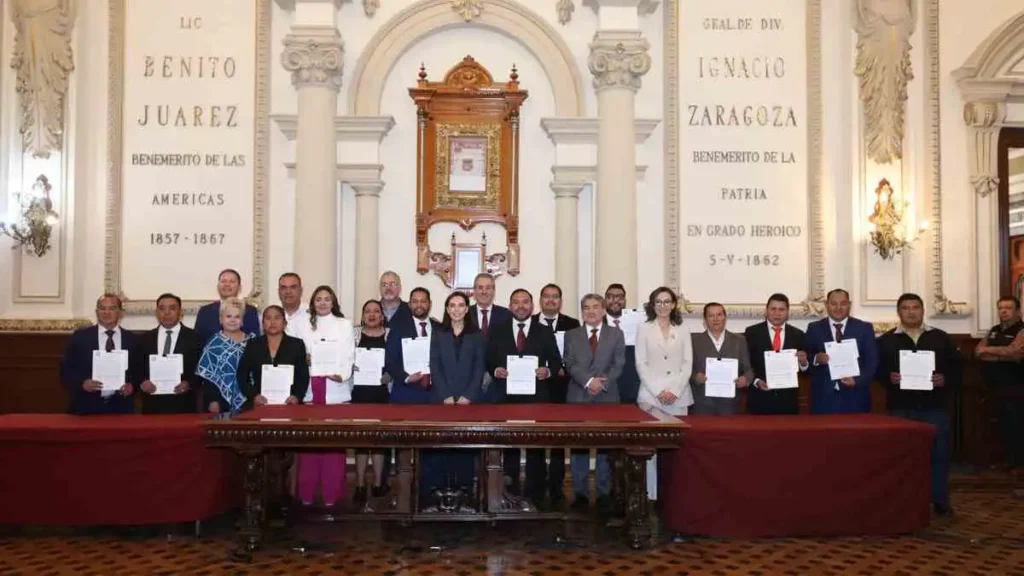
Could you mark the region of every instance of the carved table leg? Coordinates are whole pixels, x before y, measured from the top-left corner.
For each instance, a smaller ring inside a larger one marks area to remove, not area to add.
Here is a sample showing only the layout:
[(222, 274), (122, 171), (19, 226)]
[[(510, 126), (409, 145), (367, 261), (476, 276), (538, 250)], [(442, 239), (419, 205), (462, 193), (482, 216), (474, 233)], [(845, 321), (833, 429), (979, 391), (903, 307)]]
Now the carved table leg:
[(492, 513), (497, 513), (503, 511), (504, 475), (502, 461), (502, 449), (488, 449), (483, 451), (483, 455), (485, 460), (485, 479), (486, 511)]
[[(413, 512), (414, 490), (416, 490), (416, 484), (414, 480), (413, 455), (413, 449), (405, 448), (397, 450), (398, 471), (397, 476), (397, 484), (396, 507), (396, 511), (411, 518)], [(404, 523), (409, 520), (403, 520)]]
[(646, 475), (646, 461), (652, 456), (652, 452), (626, 452), (622, 460), (623, 466), (623, 478), (625, 486), (626, 528), (627, 541), (632, 549), (639, 549), (649, 547), (653, 531), (651, 523), (648, 501)]
[(242, 455), (246, 458), (246, 473), (244, 483), (245, 496), (246, 500), (244, 515), (244, 523), (241, 533), (243, 544), (232, 554), (235, 559), (246, 561), (251, 561), (253, 553), (259, 550), (262, 543), (266, 516), (267, 487), (268, 481), (267, 474), (266, 457), (263, 451), (244, 451)]

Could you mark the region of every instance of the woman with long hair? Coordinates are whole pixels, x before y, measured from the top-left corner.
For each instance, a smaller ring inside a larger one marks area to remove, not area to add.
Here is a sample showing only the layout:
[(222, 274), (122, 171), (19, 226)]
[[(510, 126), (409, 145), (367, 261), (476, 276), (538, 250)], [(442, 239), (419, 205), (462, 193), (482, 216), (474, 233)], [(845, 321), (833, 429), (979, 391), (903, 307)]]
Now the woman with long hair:
[[(370, 450), (357, 448), (355, 457), (356, 465), (356, 487), (353, 498), (358, 505), (366, 503), (368, 496), (365, 484), (366, 469), (372, 458), (374, 481), (372, 492), (373, 497), (383, 496), (386, 491), (386, 485), (383, 475), (385, 468), (385, 451), (381, 449)], [(361, 327), (356, 330), (356, 349), (377, 349), (384, 350), (389, 332), (384, 326), (383, 308), (378, 300), (368, 300), (362, 307)], [(385, 404), (389, 402), (389, 388), (390, 376), (384, 373), (379, 375), (379, 384), (375, 386), (361, 385), (352, 387), (352, 403)]]

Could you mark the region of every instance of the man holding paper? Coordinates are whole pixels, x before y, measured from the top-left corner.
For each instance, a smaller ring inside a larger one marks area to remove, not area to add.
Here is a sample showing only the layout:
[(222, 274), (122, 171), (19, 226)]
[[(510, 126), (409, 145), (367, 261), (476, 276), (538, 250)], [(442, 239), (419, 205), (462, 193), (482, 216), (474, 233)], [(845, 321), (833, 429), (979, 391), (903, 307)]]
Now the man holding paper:
[(810, 368), (805, 347), (805, 335), (803, 331), (787, 323), (790, 305), (788, 296), (777, 293), (770, 296), (766, 306), (765, 321), (748, 327), (744, 332), (754, 377), (748, 391), (747, 409), (750, 414), (761, 415), (795, 415), (799, 413), (798, 389), (798, 373), (805, 372)]
[(625, 346), (624, 350), (625, 358), (625, 364), (617, 383), (619, 392), (619, 403), (624, 404), (636, 404), (640, 386), (640, 378), (636, 368), (635, 354), (636, 336), (640, 324), (646, 320), (645, 315), (640, 310), (624, 310), (627, 295), (623, 285), (618, 283), (613, 283), (607, 287), (605, 294), (606, 322), (614, 326), (623, 332)]
[[(519, 404), (528, 403), (543, 403), (548, 401), (548, 385), (561, 367), (561, 360), (553, 332), (536, 318), (531, 318), (533, 307), (532, 295), (526, 289), (517, 289), (511, 294), (509, 306), (512, 315), (512, 319), (493, 326), (487, 345), (487, 370), (493, 377), (491, 386), (495, 388), (495, 397), (499, 403)], [(527, 449), (526, 454), (526, 495), (539, 505), (543, 501), (547, 484), (544, 449)], [(503, 450), (504, 476), (511, 478), (511, 490), (514, 494), (523, 495), (520, 485), (520, 448)]]
[(922, 299), (917, 294), (907, 293), (900, 296), (897, 302), (899, 325), (879, 337), (880, 363), (878, 378), (887, 387), (887, 408), (892, 415), (932, 424), (936, 429), (931, 455), (931, 491), (933, 507), (937, 514), (946, 515), (951, 512), (948, 484), (950, 457), (950, 419), (946, 408), (947, 390), (956, 385), (961, 369), (959, 351), (947, 333), (924, 323), (924, 307)]
[(70, 393), (69, 413), (82, 415), (91, 414), (131, 414), (134, 410), (132, 395), (134, 388), (127, 373), (129, 351), (137, 344), (133, 334), (119, 325), (124, 311), (119, 297), (113, 294), (105, 294), (96, 301), (97, 325), (78, 329), (71, 335), (60, 366), (60, 380)]
[(737, 413), (737, 390), (745, 389), (753, 379), (748, 349), (743, 336), (726, 330), (726, 311), (722, 304), (713, 302), (705, 305), (703, 314), (706, 332), (691, 334), (693, 357), (690, 380), (694, 398), (692, 414), (701, 415), (732, 415)]
[(182, 311), (180, 298), (172, 294), (163, 294), (156, 300), (156, 316), (159, 326), (141, 335), (131, 359), (133, 379), (142, 393), (142, 413), (150, 414), (192, 413), (197, 411), (196, 392), (202, 384), (196, 373), (201, 349), (199, 335), (193, 330), (181, 324)]
[(870, 384), (876, 373), (878, 365), (878, 352), (872, 324), (849, 316), (851, 304), (848, 292), (842, 289), (834, 289), (828, 293), (826, 301), (828, 317), (808, 324), (807, 333), (807, 351), (812, 357), (811, 413), (816, 414), (867, 413), (871, 410)]
[[(385, 371), (391, 376), (393, 384), (390, 399), (391, 403), (406, 404), (430, 404), (430, 390), (432, 383), (429, 372), (429, 352), (431, 336), (440, 323), (430, 317), (431, 303), (431, 293), (425, 288), (417, 287), (410, 292), (409, 304), (413, 319), (413, 327), (400, 327), (390, 330), (385, 348)], [(424, 340), (422, 346), (426, 351), (425, 363), (411, 357), (407, 367), (403, 350), (403, 341), (406, 348), (414, 340)]]

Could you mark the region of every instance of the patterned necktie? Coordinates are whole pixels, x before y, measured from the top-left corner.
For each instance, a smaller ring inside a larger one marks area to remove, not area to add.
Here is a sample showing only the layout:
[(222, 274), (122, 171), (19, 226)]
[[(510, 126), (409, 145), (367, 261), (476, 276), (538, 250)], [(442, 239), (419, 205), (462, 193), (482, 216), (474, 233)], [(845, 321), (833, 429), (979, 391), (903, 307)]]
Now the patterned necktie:
[(591, 328), (591, 335), (589, 341), (590, 348), (592, 355), (596, 355), (597, 350), (598, 346), (598, 328)]
[(516, 341), (516, 345), (518, 353), (522, 354), (525, 348), (526, 344), (526, 336), (524, 331), (525, 323), (520, 322), (518, 325), (519, 328)]
[(773, 326), (774, 334), (772, 345), (775, 352), (780, 352), (782, 343), (781, 340), (781, 334), (782, 328)]
[(834, 326), (836, 331), (835, 334), (835, 342), (839, 343), (842, 342), (844, 336), (843, 333), (843, 325), (840, 323), (835, 323)]
[(164, 343), (162, 352), (162, 356), (167, 356), (171, 353), (172, 349), (172, 340), (173, 330), (166, 330), (166, 337)]
[(488, 332), (488, 316), (489, 310), (482, 309), (480, 310), (482, 317), (481, 324), (480, 328), (485, 337), (487, 336)]
[(115, 344), (113, 338), (114, 333), (115, 335), (115, 330), (106, 330), (105, 333), (107, 337), (105, 344), (105, 351), (109, 353), (115, 350)]

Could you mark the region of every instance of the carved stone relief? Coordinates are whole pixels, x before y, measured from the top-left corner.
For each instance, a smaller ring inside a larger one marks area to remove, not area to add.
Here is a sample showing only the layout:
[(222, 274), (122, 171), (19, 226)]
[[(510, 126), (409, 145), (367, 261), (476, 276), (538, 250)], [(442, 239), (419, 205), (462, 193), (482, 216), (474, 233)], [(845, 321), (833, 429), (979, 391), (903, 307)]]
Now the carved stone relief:
[(860, 78), (860, 95), (864, 108), (864, 145), (869, 158), (878, 163), (888, 163), (901, 158), (908, 83), (913, 77), (910, 55), (910, 38), (916, 26), (917, 15), (915, 0), (855, 0), (854, 5), (854, 28), (858, 36), (855, 74)]
[(572, 0), (558, 0), (556, 7), (559, 23), (565, 25), (571, 20), (575, 7)]
[(483, 0), (451, 0), (452, 8), (455, 11), (467, 22), (469, 22), (475, 18), (480, 16), (483, 10)]
[(363, 0), (362, 2), (365, 15), (368, 17), (372, 18), (380, 7), (380, 0)]
[(628, 88), (634, 91), (639, 90), (642, 76), (650, 70), (652, 61), (648, 51), (649, 45), (645, 39), (623, 40), (612, 38), (603, 38), (599, 35), (590, 45), (591, 52), (588, 61), (588, 66), (594, 77), (593, 83), (595, 90), (610, 88)]
[(75, 0), (12, 0), (11, 5), (11, 16), (16, 32), (13, 56), (11, 66), (16, 72), (16, 88), (20, 103), (19, 131), (22, 135), (23, 152), (30, 153), (35, 157), (46, 158), (54, 151), (60, 151), (63, 145), (64, 127), (64, 110), (69, 77), (74, 68), (71, 40), (71, 34), (75, 17)]
[(281, 57), (283, 67), (292, 73), (292, 81), (295, 86), (312, 84), (323, 85), (338, 89), (341, 85), (343, 66), (343, 43), (336, 33), (332, 35), (289, 35), (284, 39), (285, 47)]
[(999, 132), (1005, 119), (1006, 111), (1005, 102), (977, 100), (965, 103), (963, 116), (968, 128), (969, 155), (968, 160), (970, 184), (977, 194), (984, 197), (997, 191), (999, 182), (997, 168), (997, 158), (996, 149)]

